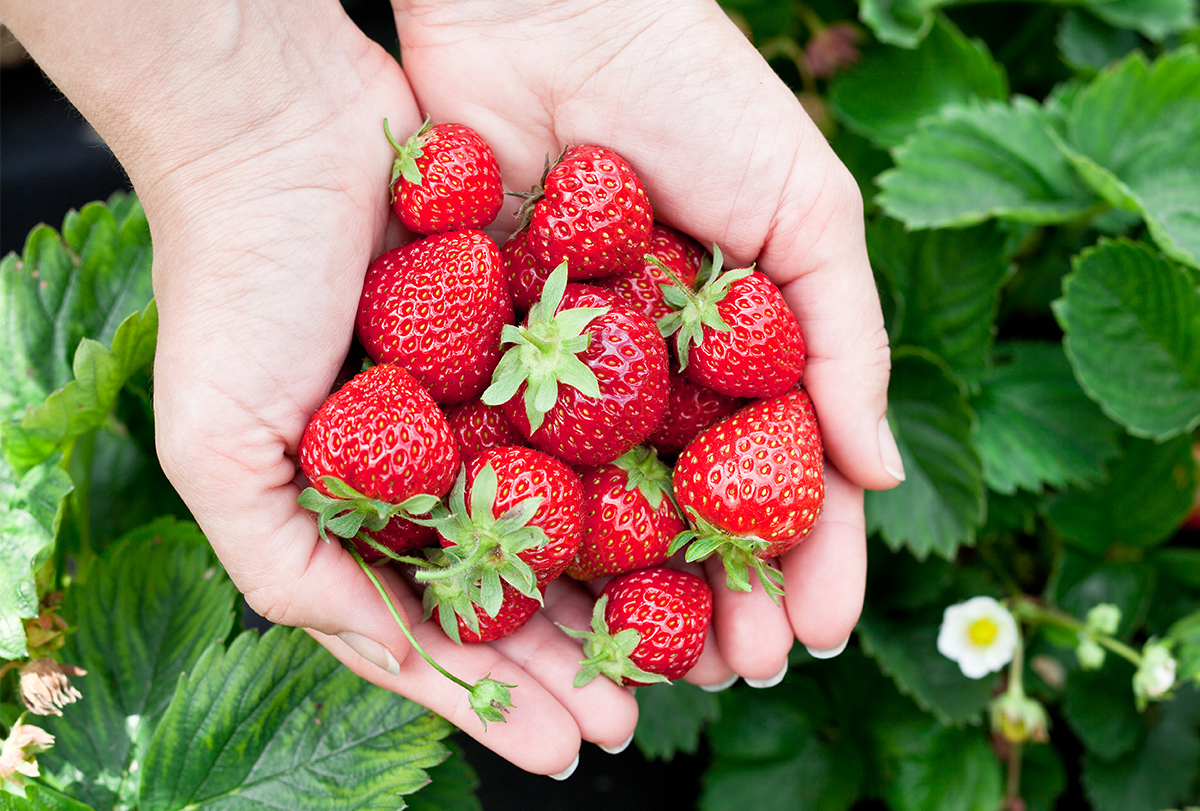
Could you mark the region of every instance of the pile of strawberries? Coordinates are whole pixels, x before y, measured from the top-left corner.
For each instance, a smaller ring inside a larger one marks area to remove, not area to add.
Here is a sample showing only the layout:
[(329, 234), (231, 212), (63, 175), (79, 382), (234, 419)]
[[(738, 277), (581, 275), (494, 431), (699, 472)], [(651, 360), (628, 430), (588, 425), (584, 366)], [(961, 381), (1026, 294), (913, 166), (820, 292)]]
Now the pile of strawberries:
[(397, 565), (423, 593), (427, 619), (435, 618), (449, 637), (465, 644), (492, 640), (516, 630), (540, 609), (545, 586), (559, 576), (602, 583), (590, 631), (563, 630), (585, 640), (578, 685), (599, 674), (628, 685), (679, 679), (694, 665), (705, 645), (713, 597), (705, 580), (668, 564), (678, 551), (686, 562), (720, 555), (730, 588), (750, 591), (753, 574), (774, 598), (782, 593), (782, 576), (769, 562), (802, 540), (819, 517), (824, 495), (821, 442), (811, 401), (800, 385), (806, 350), (799, 326), (773, 282), (753, 268), (725, 269), (717, 247), (710, 254), (690, 237), (655, 221), (644, 186), (626, 161), (604, 146), (567, 147), (523, 200), (516, 232), (500, 247), (481, 229), (494, 221), (505, 197), (499, 169), (488, 144), (466, 126), (427, 123), (405, 143), (389, 140), (398, 152), (391, 184), (395, 213), (418, 238), (377, 258), (367, 271), (354, 329), (370, 363), (331, 395), (311, 419), (300, 446), (299, 463), (311, 484), (299, 502), (316, 513), (321, 534), (339, 536), (364, 565)]

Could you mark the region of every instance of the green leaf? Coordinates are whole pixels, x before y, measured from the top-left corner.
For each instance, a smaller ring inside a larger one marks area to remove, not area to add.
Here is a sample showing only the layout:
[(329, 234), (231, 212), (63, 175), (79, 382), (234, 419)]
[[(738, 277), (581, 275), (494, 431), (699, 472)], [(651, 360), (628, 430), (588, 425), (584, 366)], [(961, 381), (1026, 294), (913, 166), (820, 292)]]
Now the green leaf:
[(994, 217), (1035, 224), (1053, 224), (1079, 219), (1096, 209), (1102, 201), (1082, 180), (1059, 148), (1053, 133), (1058, 124), (1055, 115), (1026, 97), (1016, 96), (1010, 102), (990, 101), (943, 107), (937, 115), (924, 120), (911, 136), (892, 151), (897, 165), (877, 178), (881, 191), (878, 201), (885, 211), (914, 228), (967, 226)]
[(1104, 72), (1074, 96), (1066, 115), (1066, 136), (1060, 146), (1088, 184), (1113, 205), (1142, 213), (1154, 242), (1173, 259), (1200, 267), (1200, 215), (1195, 204), (1200, 181), (1200, 139), (1193, 137), (1200, 124), (1200, 49), (1188, 46), (1168, 54), (1150, 64), (1139, 51)]
[(1122, 758), (1111, 760), (1095, 756), (1085, 757), (1081, 778), (1087, 797), (1097, 811), (1140, 811), (1144, 809), (1162, 809), (1182, 806), (1196, 798), (1192, 791), (1200, 762), (1200, 737), (1196, 729), (1200, 716), (1200, 695), (1191, 685), (1179, 689), (1176, 698), (1158, 704), (1156, 716), (1144, 738), (1142, 745)]
[(29, 405), (40, 405), (50, 393), (66, 385), (73, 378), (72, 357), (81, 340), (88, 337), (106, 346), (112, 343), (119, 325), (131, 314), (144, 308), (152, 297), (150, 272), (151, 258), (150, 235), (144, 212), (134, 196), (116, 195), (107, 204), (93, 203), (66, 216), (61, 234), (45, 225), (31, 231), (21, 255), (9, 254), (0, 263), (0, 356), (6, 359), (0, 366), (0, 422), (19, 417)]
[(132, 375), (150, 363), (154, 354), (157, 332), (157, 311), (152, 299), (142, 312), (130, 315), (116, 330), (111, 349), (92, 339), (84, 338), (75, 353), (73, 363), (74, 379), (47, 397), (43, 405), (30, 407), (20, 422), (0, 425), (0, 436), (7, 461), (18, 471), (24, 471), (44, 460), (57, 450), (68, 453), (70, 441), (101, 426), (111, 413), (121, 389)]
[(654, 684), (638, 688), (636, 695), (639, 709), (638, 724), (635, 733), (635, 743), (645, 758), (671, 761), (676, 753), (695, 754), (698, 750), (702, 734), (707, 726), (719, 717), (720, 709), (718, 697), (686, 682), (679, 681), (672, 684)]
[(1005, 74), (981, 42), (969, 40), (948, 19), (940, 18), (917, 48), (879, 46), (875, 49), (865, 48), (863, 60), (833, 80), (829, 92), (830, 109), (842, 124), (882, 146), (891, 147), (901, 143), (916, 127), (919, 120), (951, 104), (959, 104), (978, 99), (1006, 99), (1009, 93)]
[(1048, 602), (1084, 621), (1090, 608), (1102, 603), (1117, 605), (1121, 612), (1121, 620), (1116, 636), (1124, 637), (1141, 624), (1153, 602), (1157, 586), (1157, 570), (1147, 563), (1134, 561), (1108, 562), (1097, 556), (1066, 549), (1058, 557), (1045, 593)]
[(877, 725), (884, 775), (883, 796), (890, 811), (993, 811), (1001, 806), (1004, 790), (1001, 766), (983, 728), (958, 728), (942, 726), (929, 716), (916, 716), (886, 725)]
[(1162, 543), (1174, 533), (1190, 510), (1197, 487), (1197, 474), (1189, 435), (1180, 436), (1161, 444), (1126, 436), (1124, 440), (1124, 454), (1109, 466), (1107, 480), (1089, 489), (1073, 488), (1050, 500), (1047, 515), (1054, 527), (1071, 543), (1082, 549), (1101, 555), (1111, 545), (1150, 547)]
[(0, 457), (0, 659), (23, 659), (28, 652), (23, 621), (39, 614), (39, 599), (34, 573), (50, 558), (61, 519), (63, 500), (72, 489), (70, 478), (59, 466), (60, 457), (54, 456), (20, 476)]
[(976, 680), (965, 677), (956, 663), (940, 654), (937, 649), (937, 637), (942, 615), (941, 606), (905, 615), (884, 614), (867, 605), (856, 628), (865, 652), (878, 662), (884, 673), (890, 676), (902, 693), (912, 698), (917, 705), (946, 725), (974, 724), (979, 722), (999, 679), (996, 675)]
[(432, 782), (406, 798), (408, 811), (483, 811), (480, 800), (476, 793), (479, 786), (479, 777), (465, 757), (461, 747), (451, 738), (442, 742), (451, 751), (446, 760), (427, 770)]
[[(849, 808), (859, 796), (866, 769), (862, 754), (855, 740), (843, 735), (823, 736), (820, 721), (830, 722), (819, 710), (825, 703), (822, 693), (812, 680), (789, 678), (788, 687), (772, 695), (755, 695), (750, 688), (736, 689), (722, 694), (721, 718), (709, 729), (713, 760), (704, 777), (700, 808), (704, 811), (789, 811), (799, 808), (817, 808), (832, 811)], [(804, 705), (814, 705), (812, 713)]]
[(1054, 313), (1065, 333), (1064, 345), (1081, 386), (1108, 415), (1136, 435), (1162, 440), (1200, 426), (1200, 292), (1192, 275), (1144, 245), (1122, 239), (1103, 242), (1077, 256), (1072, 272), (1064, 279), (1063, 296), (1054, 303)]
[(1135, 705), (1131, 684), (1135, 668), (1111, 654), (1104, 667), (1096, 671), (1073, 670), (1068, 673), (1062, 708), (1063, 715), (1071, 729), (1091, 755), (1108, 760), (1119, 758), (1138, 748), (1145, 736), (1144, 722)]
[(977, 382), (984, 373), (994, 335), (1001, 288), (1012, 269), (1006, 255), (1006, 236), (990, 224), (965, 231), (931, 231), (907, 232), (897, 220), (880, 218), (868, 226), (867, 242), (873, 268), (888, 281), (884, 286), (895, 302), (889, 331), (892, 344), (919, 346), (942, 358), (956, 375), (970, 384)]
[(92, 807), (79, 802), (49, 787), (35, 783), (27, 783), (25, 787), (26, 797), (21, 798), (4, 791), (0, 791), (0, 811), (93, 811)]
[(985, 480), (992, 490), (1011, 495), (1019, 488), (1038, 493), (1047, 485), (1054, 487), (1097, 482), (1104, 477), (1106, 463), (1121, 451), (1117, 440), (1120, 428), (1104, 416), (1099, 407), (1086, 396), (1076, 381), (1061, 344), (1026, 342), (1012, 342), (999, 345), (992, 352), (992, 367), (983, 381), (980, 394), (972, 402), (979, 419), (976, 443), (982, 457)]
[(1025, 805), (1025, 811), (1054, 811), (1059, 798), (1067, 788), (1067, 774), (1061, 754), (1052, 746), (1031, 746), (1024, 748), (1022, 752), (1020, 793)]
[(1085, 4), (1089, 10), (1116, 28), (1138, 31), (1151, 40), (1160, 41), (1172, 34), (1181, 33), (1196, 25), (1196, 5), (1194, 0), (1092, 0)]
[[(1135, 32), (1116, 28), (1093, 15), (1083, 11), (1069, 10), (1063, 15), (1055, 40), (1064, 61), (1077, 71), (1097, 72), (1141, 46), (1141, 39)], [(1109, 3), (1105, 5), (1114, 6), (1118, 3)]]
[(287, 808), (296, 809), (370, 809), (397, 808), (401, 796), (415, 791), (429, 781), (425, 770), (444, 760), (448, 751), (439, 743), (452, 729), (449, 723), (410, 701), (367, 682), (345, 668), (303, 630), (274, 627), (261, 638), (251, 630), (238, 636), (228, 650), (214, 642), (179, 682), (173, 698), (155, 734), (144, 764), (139, 811), (173, 811), (186, 808), (235, 809)]
[(211, 551), (197, 542), (202, 537), (195, 525), (164, 519), (131, 534), (91, 567), (87, 581), (67, 589), (61, 615), (76, 629), (60, 652), (63, 661), (83, 667), (89, 675), (76, 681), (84, 697), (61, 718), (46, 717), (45, 726), (57, 739), (55, 747), (39, 758), (51, 783), (72, 796), (102, 809), (134, 803), (150, 740), (175, 691), (178, 676), (192, 669), (206, 645), (221, 640), (231, 629), (236, 591), (226, 576), (211, 563)]
[(861, 0), (859, 7), (859, 16), (861, 21), (868, 26), (880, 41), (906, 49), (916, 48), (929, 33), (934, 23), (934, 10), (944, 4), (946, 0)]
[(961, 545), (971, 545), (984, 518), (985, 496), (980, 458), (972, 443), (975, 420), (962, 386), (936, 358), (921, 350), (900, 346), (893, 352), (888, 415), (908, 477), (904, 483), (889, 491), (868, 491), (865, 506), (868, 532), (878, 532), (891, 549), (906, 547), (920, 560), (932, 552), (952, 559)]

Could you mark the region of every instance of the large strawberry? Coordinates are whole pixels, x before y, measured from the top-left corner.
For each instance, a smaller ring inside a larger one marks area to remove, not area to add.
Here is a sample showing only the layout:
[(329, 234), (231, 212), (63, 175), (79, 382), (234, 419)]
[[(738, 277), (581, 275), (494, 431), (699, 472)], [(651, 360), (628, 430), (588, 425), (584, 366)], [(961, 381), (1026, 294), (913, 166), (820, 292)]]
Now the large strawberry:
[(705, 429), (735, 412), (747, 402), (744, 398), (738, 398), (718, 393), (687, 378), (673, 364), (670, 375), (667, 407), (659, 427), (644, 440), (645, 444), (651, 447), (664, 456), (672, 456), (681, 452), (688, 442)]
[(584, 640), (584, 658), (574, 686), (583, 686), (602, 673), (619, 685), (635, 686), (681, 679), (695, 664), (703, 651), (712, 615), (712, 594), (704, 580), (690, 573), (658, 566), (614, 577), (607, 583), (595, 605), (589, 633), (560, 626), (570, 635)]
[(674, 308), (665, 301), (662, 286), (681, 283), (690, 289), (694, 286), (706, 252), (696, 241), (687, 235), (656, 222), (653, 227), (647, 256), (635, 266), (622, 272), (595, 280), (594, 284), (612, 291), (624, 303), (636, 309), (656, 323), (662, 318), (674, 312)]
[(753, 402), (696, 436), (678, 457), (673, 472), (673, 485), (677, 501), (696, 529), (683, 533), (672, 542), (672, 553), (687, 544), (686, 558), (691, 562), (717, 553), (723, 560), (730, 589), (750, 591), (749, 569), (754, 569), (766, 590), (775, 598), (782, 593), (779, 573), (765, 563), (789, 550), (807, 535), (819, 517), (824, 499), (823, 449), (813, 406), (807, 393), (798, 388), (772, 399)]
[(752, 267), (722, 271), (722, 253), (714, 245), (713, 258), (707, 272), (701, 272), (701, 286), (694, 292), (682, 283), (664, 287), (664, 297), (677, 311), (657, 322), (663, 336), (676, 336), (675, 349), (683, 371), (692, 380), (716, 391), (733, 397), (768, 398), (782, 394), (800, 381), (805, 366), (806, 349), (800, 327), (778, 289), (770, 279)]
[(568, 263), (572, 280), (593, 278), (623, 271), (640, 263), (649, 246), (653, 215), (650, 203), (640, 180), (626, 161), (611, 149), (598, 146), (575, 146), (566, 148), (558, 160), (547, 168), (540, 183), (528, 195), (520, 213), (522, 228), (527, 223), (529, 250), (544, 270), (552, 270), (564, 262)]
[(590, 285), (568, 284), (565, 264), (548, 277), (541, 300), (531, 308), (522, 327), (506, 327), (503, 340), (514, 345), (504, 355), (482, 400), (492, 405), (502, 404), (508, 417), (533, 445), (572, 464), (599, 464), (611, 461), (636, 445), (657, 426), (665, 409), (668, 386), (667, 348), (654, 324), (637, 312), (616, 302), (610, 293)]
[(668, 549), (671, 541), (687, 527), (673, 501), (671, 489), (671, 472), (650, 448), (639, 446), (608, 464), (577, 468), (583, 487), (583, 542), (567, 572), (573, 579), (586, 580), (662, 565), (669, 558)]
[(381, 255), (368, 268), (356, 318), (356, 334), (369, 355), (377, 362), (394, 362), (419, 380), (438, 403), (453, 403), (478, 395), (486, 386), (501, 355), (500, 338), (503, 328), (513, 321), (513, 311), (496, 244), (487, 235), (474, 229), (424, 237)]
[(393, 207), (405, 227), (416, 234), (428, 234), (483, 227), (493, 222), (502, 206), (504, 193), (499, 169), (491, 149), (475, 131), (463, 125), (452, 123), (431, 125), (428, 117), (421, 129), (402, 145), (394, 140), (385, 122), (385, 134), (397, 153), (391, 181)]
[[(317, 512), (319, 532), (353, 540), (364, 530), (381, 545), (400, 553), (433, 538), (429, 531), (406, 520), (426, 514), (451, 487), (460, 464), (457, 447), (445, 417), (422, 386), (401, 368), (383, 363), (359, 373), (326, 399), (309, 421), (299, 445), (299, 465), (312, 485), (300, 495), (300, 504)], [(365, 558), (377, 559), (384, 554), (367, 540), (356, 543)]]
[(531, 447), (510, 447), (485, 450), (465, 464), (445, 503), (434, 508), (431, 520), (452, 565), (437, 569), (418, 569), (414, 575), (419, 581), (460, 580), (490, 617), (496, 616), (503, 602), (503, 582), (509, 583), (525, 596), (540, 600), (539, 588), (562, 574), (573, 559), (582, 541), (581, 509), (582, 491), (578, 476), (564, 463)]

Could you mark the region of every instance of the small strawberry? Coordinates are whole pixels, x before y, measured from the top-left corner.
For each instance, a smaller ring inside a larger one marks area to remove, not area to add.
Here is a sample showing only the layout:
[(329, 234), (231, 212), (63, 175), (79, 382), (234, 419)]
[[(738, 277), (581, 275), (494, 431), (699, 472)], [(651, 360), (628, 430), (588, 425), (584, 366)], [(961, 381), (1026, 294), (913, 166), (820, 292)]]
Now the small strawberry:
[(486, 450), (467, 462), (444, 504), (435, 506), (431, 520), (453, 565), (436, 570), (420, 569), (415, 573), (416, 580), (428, 583), (437, 579), (460, 580), (488, 615), (495, 618), (503, 602), (502, 582), (507, 582), (529, 598), (540, 599), (538, 589), (563, 573), (574, 557), (582, 541), (581, 509), (582, 489), (577, 475), (565, 463), (532, 448), (509, 447)]
[[(423, 595), (424, 619), (436, 618), (446, 635), (458, 644), (489, 642), (511, 634), (526, 624), (541, 607), (543, 599), (524, 595), (508, 582), (502, 582), (502, 601), (495, 616), (489, 616), (480, 604), (482, 598), (476, 585), (454, 578), (429, 580)], [(426, 556), (434, 570), (453, 566), (453, 560), (441, 549), (426, 550)]]
[(500, 447), (525, 445), (525, 439), (508, 418), (501, 407), (488, 405), (477, 397), (442, 407), (458, 446), (461, 460), (465, 462), (484, 450)]
[(612, 150), (598, 146), (573, 146), (566, 149), (554, 164), (548, 166), (539, 185), (527, 194), (520, 214), (521, 226), (529, 225), (528, 245), (531, 253), (543, 269), (552, 270), (564, 262), (568, 262), (571, 280), (589, 279), (623, 271), (638, 265), (649, 246), (653, 215), (649, 200), (640, 180), (626, 161)]
[(612, 295), (594, 286), (567, 283), (567, 268), (563, 264), (547, 280), (541, 300), (531, 308), (522, 327), (505, 327), (503, 341), (515, 345), (505, 353), (481, 399), (492, 406), (502, 404), (508, 417), (533, 446), (573, 464), (599, 464), (611, 461), (636, 445), (659, 424), (665, 407), (668, 385), (667, 346), (653, 324), (637, 312), (614, 301)]
[(768, 398), (784, 393), (800, 381), (805, 366), (806, 348), (799, 325), (778, 289), (770, 279), (752, 267), (722, 272), (722, 254), (714, 245), (713, 258), (706, 274), (702, 271), (700, 287), (694, 292), (679, 283), (663, 288), (664, 297), (677, 311), (657, 322), (664, 336), (676, 335), (676, 353), (684, 373), (692, 380), (716, 391), (733, 397)]
[[(355, 539), (364, 529), (380, 545), (404, 552), (431, 538), (425, 529), (406, 520), (426, 514), (451, 487), (460, 462), (457, 447), (444, 415), (419, 383), (396, 365), (380, 364), (361, 372), (327, 398), (309, 421), (299, 445), (299, 466), (312, 485), (301, 494), (299, 504), (318, 513), (318, 529), (326, 540), (328, 531), (344, 539)], [(374, 543), (358, 541), (363, 556), (377, 559), (384, 555)]]
[(487, 384), (501, 355), (500, 338), (503, 328), (513, 321), (512, 303), (504, 280), (499, 250), (491, 238), (479, 231), (466, 230), (424, 237), (381, 255), (368, 268), (356, 318), (356, 335), (373, 360), (398, 364), (423, 384), (438, 403), (453, 403), (478, 395)]
[(670, 471), (650, 448), (638, 446), (609, 464), (577, 468), (583, 487), (583, 543), (566, 573), (576, 580), (587, 580), (661, 565), (669, 559), (668, 548), (671, 541), (687, 527), (673, 501)]
[(584, 659), (574, 681), (576, 688), (585, 685), (601, 673), (622, 686), (635, 686), (681, 679), (695, 664), (703, 651), (712, 615), (712, 593), (704, 580), (688, 572), (660, 567), (640, 570), (615, 577), (607, 583), (594, 607), (590, 633), (559, 626), (570, 635), (584, 640)]
[(393, 207), (403, 225), (414, 233), (423, 235), (457, 230), (482, 228), (493, 222), (502, 207), (504, 193), (499, 169), (491, 149), (476, 132), (463, 125), (450, 123), (431, 126), (428, 117), (420, 130), (402, 145), (395, 142), (384, 121), (386, 137), (397, 153), (390, 183)]
[(657, 429), (644, 440), (645, 444), (654, 448), (660, 455), (671, 456), (679, 453), (696, 435), (746, 404), (747, 400), (718, 393), (687, 378), (674, 367), (670, 373), (667, 407), (662, 420)]
[[(635, 266), (625, 271), (595, 280), (594, 284), (611, 291), (624, 303), (636, 309), (655, 323), (675, 310), (665, 301), (662, 286), (679, 282), (690, 288), (694, 287), (706, 252), (694, 239), (669, 227), (654, 223), (647, 256)], [(670, 270), (670, 274), (663, 270), (663, 265)]]
[(798, 388), (772, 399), (753, 402), (696, 436), (677, 459), (673, 473), (673, 486), (677, 501), (695, 527), (672, 541), (671, 553), (687, 544), (686, 560), (697, 561), (717, 552), (723, 560), (730, 589), (751, 591), (747, 568), (754, 569), (766, 590), (776, 599), (782, 592), (779, 573), (765, 564), (795, 546), (808, 534), (820, 514), (824, 498), (823, 449), (814, 410), (808, 393)]

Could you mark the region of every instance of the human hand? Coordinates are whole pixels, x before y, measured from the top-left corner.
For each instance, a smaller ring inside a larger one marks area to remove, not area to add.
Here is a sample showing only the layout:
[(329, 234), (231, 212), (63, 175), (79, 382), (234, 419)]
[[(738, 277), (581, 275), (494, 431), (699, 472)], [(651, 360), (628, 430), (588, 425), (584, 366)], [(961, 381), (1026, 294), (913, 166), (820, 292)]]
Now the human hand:
[(438, 121), (466, 123), (490, 142), (511, 189), (524, 191), (537, 180), (547, 159), (569, 144), (595, 143), (613, 148), (629, 161), (647, 186), (657, 219), (721, 249), (739, 266), (753, 261), (781, 287), (804, 332), (809, 356), (803, 382), (814, 400), (828, 458), (824, 512), (809, 537), (780, 561), (788, 594), (775, 606), (760, 587), (747, 594), (727, 590), (719, 561), (706, 564), (716, 597), (714, 631), (702, 665), (688, 679), (710, 684), (735, 673), (761, 683), (780, 673), (794, 638), (818, 654), (837, 650), (849, 636), (861, 611), (866, 567), (863, 488), (886, 489), (902, 480), (902, 465), (885, 418), (890, 351), (864, 241), (860, 190), (795, 98), (714, 2), (532, 2), (397, 0), (394, 4), (406, 71), (422, 110)]

